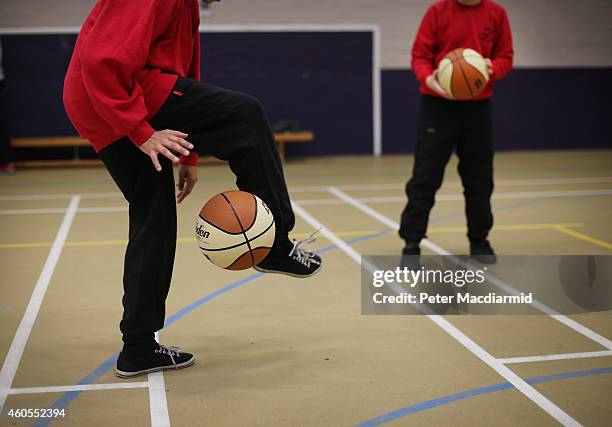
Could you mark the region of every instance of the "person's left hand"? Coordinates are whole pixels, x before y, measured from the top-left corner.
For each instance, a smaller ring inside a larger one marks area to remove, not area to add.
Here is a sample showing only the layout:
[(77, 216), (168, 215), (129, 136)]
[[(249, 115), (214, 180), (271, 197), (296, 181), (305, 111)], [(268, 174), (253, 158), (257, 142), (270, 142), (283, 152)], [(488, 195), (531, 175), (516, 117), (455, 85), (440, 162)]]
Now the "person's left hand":
[(492, 76), (493, 74), (493, 64), (490, 58), (485, 58), (485, 63), (487, 67), (487, 70), (489, 74), (489, 76)]
[(179, 191), (176, 197), (179, 204), (190, 194), (198, 179), (197, 176), (198, 175), (197, 166), (191, 165), (180, 164), (178, 171), (178, 181), (177, 186)]

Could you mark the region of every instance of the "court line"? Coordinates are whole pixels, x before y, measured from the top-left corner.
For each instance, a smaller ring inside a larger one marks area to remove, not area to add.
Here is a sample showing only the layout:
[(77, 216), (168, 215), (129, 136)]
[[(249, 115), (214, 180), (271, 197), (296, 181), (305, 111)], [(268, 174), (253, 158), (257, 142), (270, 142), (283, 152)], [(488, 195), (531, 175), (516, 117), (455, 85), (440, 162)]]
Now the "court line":
[[(165, 319), (164, 329), (168, 327), (194, 310), (216, 298), (230, 291), (245, 285), (264, 275), (264, 273), (256, 272), (242, 279), (235, 281), (224, 287), (210, 293), (188, 305), (171, 316)], [(120, 353), (116, 353), (106, 360), (93, 371), (79, 381), (79, 385), (92, 383), (102, 376), (106, 372), (113, 367)], [(51, 409), (64, 409), (83, 392), (81, 391), (72, 391), (66, 393), (56, 400), (51, 407)], [(392, 231), (388, 229), (371, 235), (359, 237), (349, 240), (349, 243), (354, 243), (379, 237)], [(51, 421), (51, 419), (41, 419), (35, 425), (35, 427), (46, 427)], [(320, 249), (317, 253), (324, 253), (335, 249), (334, 244)]]
[[(170, 422), (163, 371), (148, 374), (149, 402), (150, 407), (151, 427), (170, 427)], [(155, 339), (159, 344), (159, 331), (155, 333)]]
[[(32, 208), (30, 209), (16, 209), (0, 210), (0, 215), (21, 215), (44, 214), (58, 214), (67, 212), (65, 208)], [(125, 212), (129, 211), (127, 206), (117, 206), (115, 207), (85, 207), (79, 208), (78, 213), (102, 213)]]
[[(506, 200), (504, 199), (549, 198), (561, 198), (590, 197), (607, 196), (612, 195), (612, 190), (607, 190), (565, 191), (550, 191), (528, 192), (497, 192), (492, 195), (492, 199)], [(406, 203), (406, 196), (378, 196), (376, 197), (368, 197), (357, 198), (355, 199), (365, 203)], [(324, 199), (311, 199), (295, 200), (303, 206), (334, 205), (339, 205), (344, 204), (340, 201), (335, 199)], [(463, 194), (439, 194), (435, 196), (435, 202), (460, 201), (464, 199)]]
[[(105, 373), (114, 366), (120, 354), (117, 352), (99, 365), (96, 369), (81, 379), (78, 383), (78, 385), (87, 385), (92, 383), (101, 377)], [(76, 390), (74, 391), (70, 391), (65, 393), (53, 403), (50, 409), (55, 409), (59, 410), (63, 409), (73, 400), (80, 395), (83, 391)], [(47, 427), (53, 420), (52, 418), (40, 418), (32, 427)]]
[[(497, 192), (493, 194), (492, 198), (502, 200), (506, 199), (545, 198), (563, 198), (607, 196), (612, 195), (612, 189), (597, 189), (595, 190), (582, 190), (523, 192)], [(30, 209), (8, 209), (0, 210), (0, 215), (18, 215), (41, 214), (58, 214), (66, 212), (64, 208), (32, 208)], [(357, 198), (357, 200), (366, 203), (406, 203), (406, 196), (384, 196), (382, 197), (369, 197)], [(128, 206), (114, 206), (110, 207), (85, 207), (79, 209), (79, 213), (105, 213), (124, 212), (128, 211)], [(295, 200), (303, 206), (326, 205), (339, 205), (344, 204), (339, 200), (331, 198), (324, 199), (307, 199)], [(464, 199), (463, 194), (440, 194), (435, 197), (436, 202), (453, 201), (459, 201)]]
[[(209, 294), (189, 305), (173, 315), (166, 319), (164, 328), (169, 326), (200, 306), (230, 291), (248, 283), (264, 275), (261, 273), (255, 273), (250, 276), (232, 283)], [(80, 380), (78, 384), (87, 384), (91, 383), (99, 378), (115, 364), (119, 353), (116, 353), (105, 361), (92, 372)], [(55, 409), (60, 409), (64, 408), (82, 392), (74, 391), (65, 394), (56, 401), (51, 408)], [(389, 233), (393, 229), (387, 229), (375, 234), (358, 238), (352, 239), (348, 243), (354, 243), (375, 238)], [(332, 245), (322, 249), (318, 252), (323, 253), (336, 248)], [(36, 424), (37, 427), (47, 426), (50, 420), (42, 421)]]
[(563, 225), (558, 225), (553, 228), (562, 233), (587, 242), (603, 247), (607, 249), (612, 249), (612, 244), (609, 243), (602, 240), (597, 239), (582, 233), (570, 229)]
[[(596, 342), (608, 350), (612, 350), (612, 341), (606, 338), (592, 330), (534, 299), (530, 305), (577, 332), (587, 337)], [(338, 189), (334, 187), (330, 187), (329, 192), (335, 195), (342, 200), (389, 227), (398, 230), (399, 224), (383, 215), (375, 210)], [(424, 239), (420, 242), (426, 247), (439, 255), (449, 256), (458, 265), (463, 265), (470, 269), (476, 269), (471, 265), (464, 262), (428, 239)], [(502, 280), (488, 273), (484, 273), (487, 281), (508, 294), (516, 296), (522, 294), (513, 287)]]
[[(64, 247), (90, 247), (107, 246), (126, 245), (129, 241), (125, 239), (119, 239), (117, 240), (105, 240), (83, 241), (69, 241), (65, 242)], [(12, 243), (0, 244), (0, 249), (24, 249), (49, 247), (53, 244), (50, 242), (34, 242), (30, 243)], [(374, 234), (378, 232), (378, 230), (348, 230), (336, 232), (338, 236), (347, 237), (357, 237), (370, 234)], [(181, 237), (177, 239), (177, 243), (196, 243), (196, 238)], [(291, 233), (291, 237), (299, 239), (310, 235), (310, 233)]]
[(39, 312), (54, 271), (61, 254), (64, 243), (68, 235), (81, 198), (77, 195), (73, 195), (70, 200), (70, 203), (59, 228), (50, 251), (36, 284), (31, 297), (5, 359), (0, 375), (0, 413), (1, 413), (13, 381), (35, 321)]
[[(51, 194), (40, 194), (12, 195), (0, 196), (0, 201), (17, 201), (40, 200), (57, 200), (70, 199), (73, 194), (57, 193), (53, 193)], [(89, 193), (80, 193), (81, 199), (97, 199), (120, 198), (124, 196), (119, 192), (91, 192)]]
[[(397, 420), (410, 415), (474, 397), (504, 391), (512, 388), (512, 384), (508, 382), (504, 382), (451, 394), (401, 408), (365, 421), (355, 425), (355, 427), (373, 427)], [(603, 375), (612, 373), (612, 367), (605, 367), (586, 370), (565, 372), (556, 374), (533, 377), (525, 379), (528, 384), (533, 385), (569, 379)]]
[[(495, 180), (495, 186), (529, 186), (552, 185), (575, 184), (608, 183), (612, 182), (612, 177), (585, 177), (581, 178), (561, 178), (539, 179), (519, 179)], [(385, 190), (404, 189), (406, 183), (378, 184), (360, 184), (336, 185), (335, 187), (346, 191), (357, 190)], [(442, 188), (449, 186), (456, 187), (462, 187), (461, 181), (448, 181), (443, 184)], [(317, 190), (309, 190), (312, 191), (325, 191), (327, 187), (310, 187)], [(292, 188), (292, 191), (295, 191), (301, 187)]]
[(149, 387), (149, 382), (125, 382), (123, 383), (86, 384), (80, 385), (52, 386), (20, 388), (13, 388), (9, 391), (8, 395), (25, 394), (32, 394), (55, 393), (60, 392), (83, 391), (109, 390), (118, 389), (145, 388)]
[[(607, 183), (612, 182), (612, 177), (581, 177), (577, 178), (554, 178), (546, 179), (496, 180), (495, 186), (530, 186), (551, 185), (574, 184)], [(48, 200), (69, 199), (73, 195), (64, 193), (53, 193), (51, 194), (40, 194), (10, 195), (0, 196), (0, 201)], [(347, 191), (354, 190), (384, 190), (403, 189), (406, 183), (396, 183), (394, 184), (360, 184), (334, 185), (334, 187)], [(89, 193), (80, 193), (82, 199), (97, 199), (124, 198), (120, 192), (91, 192)], [(289, 188), (290, 192), (300, 193), (315, 192), (326, 192), (329, 186), (298, 186)], [(461, 186), (461, 181), (447, 181), (443, 183), (442, 188), (449, 186)]]
[[(576, 426), (581, 424), (530, 385), (481, 347), (448, 321), (438, 314), (429, 314), (421, 307), (416, 307), (444, 331), (510, 383), (525, 396), (559, 422), (566, 426)], [(361, 254), (337, 237), (333, 233), (298, 204), (294, 202), (293, 207), (298, 216), (315, 228), (319, 229), (322, 234), (344, 252), (358, 264), (363, 266), (372, 272), (376, 267), (362, 264)]]
[(568, 353), (547, 355), (520, 357), (506, 358), (498, 359), (501, 363), (508, 364), (527, 363), (534, 362), (575, 359), (588, 358), (605, 357), (612, 356), (612, 351), (592, 351), (590, 352)]
[[(570, 223), (532, 224), (499, 224), (494, 227), (498, 231), (519, 231), (542, 230), (553, 229), (558, 226), (567, 227), (583, 227), (584, 223), (575, 222)], [(108, 246), (125, 245), (128, 241), (124, 239), (116, 240), (69, 241), (65, 242), (64, 247), (91, 247)], [(52, 242), (34, 242), (26, 243), (0, 243), (0, 249), (20, 249), (41, 248), (51, 246)], [(442, 227), (434, 226), (428, 228), (428, 232), (433, 233), (451, 233), (464, 232), (468, 229), (464, 226), (452, 226)], [(374, 233), (378, 230), (346, 230), (344, 231), (333, 231), (338, 237), (356, 237)], [(180, 244), (187, 243), (195, 243), (197, 239), (186, 237), (179, 237), (176, 242)], [(291, 233), (291, 237), (298, 238), (308, 237), (309, 233)]]

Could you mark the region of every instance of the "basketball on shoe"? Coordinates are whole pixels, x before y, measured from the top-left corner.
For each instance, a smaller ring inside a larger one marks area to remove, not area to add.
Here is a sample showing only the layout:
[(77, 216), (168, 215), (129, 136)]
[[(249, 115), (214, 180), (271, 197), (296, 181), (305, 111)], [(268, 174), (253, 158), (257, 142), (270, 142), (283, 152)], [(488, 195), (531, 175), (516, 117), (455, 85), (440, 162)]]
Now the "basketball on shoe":
[(248, 192), (240, 191), (226, 191), (212, 197), (202, 208), (197, 219), (195, 232), (198, 245), (203, 255), (215, 265), (224, 269), (233, 270), (242, 270), (250, 268), (260, 263), (268, 254), (272, 247), (275, 236), (275, 223), (273, 215), (267, 205), (258, 197)]

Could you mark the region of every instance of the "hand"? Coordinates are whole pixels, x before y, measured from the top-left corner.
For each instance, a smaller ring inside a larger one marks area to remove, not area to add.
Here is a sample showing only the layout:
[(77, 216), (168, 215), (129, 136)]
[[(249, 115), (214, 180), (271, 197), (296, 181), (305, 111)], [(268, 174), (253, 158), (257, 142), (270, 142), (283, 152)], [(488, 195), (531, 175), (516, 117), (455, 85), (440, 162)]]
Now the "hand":
[(176, 197), (179, 204), (190, 194), (198, 179), (197, 176), (198, 172), (196, 167), (198, 166), (181, 164), (178, 170), (178, 183), (177, 185), (179, 192)]
[(427, 77), (425, 83), (428, 88), (434, 92), (447, 99), (450, 99), (450, 97), (442, 87), (438, 81), (437, 78), (437, 74), (438, 70), (436, 68), (431, 75)]
[(491, 60), (492, 59), (486, 58), (484, 60), (487, 67), (487, 70), (489, 74), (489, 76), (492, 76), (493, 74), (493, 64)]
[(150, 138), (138, 147), (150, 157), (155, 168), (159, 173), (162, 169), (157, 156), (161, 154), (172, 161), (174, 163), (179, 163), (179, 158), (173, 153), (181, 154), (186, 156), (190, 155), (188, 149), (192, 149), (193, 145), (184, 139), (189, 135), (178, 131), (170, 130), (155, 131)]

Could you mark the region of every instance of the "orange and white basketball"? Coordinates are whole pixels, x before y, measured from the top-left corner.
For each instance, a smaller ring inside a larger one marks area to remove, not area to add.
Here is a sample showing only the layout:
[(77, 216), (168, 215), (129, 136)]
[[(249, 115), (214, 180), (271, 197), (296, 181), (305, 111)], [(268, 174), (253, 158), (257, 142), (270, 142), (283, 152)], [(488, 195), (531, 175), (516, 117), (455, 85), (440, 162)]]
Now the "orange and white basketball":
[(203, 206), (197, 219), (195, 232), (198, 245), (204, 256), (219, 267), (231, 270), (241, 270), (253, 267), (263, 260), (268, 254), (274, 242), (275, 234), (275, 223), (273, 215), (267, 205), (258, 197), (248, 192), (240, 191), (226, 191), (213, 197)]
[(459, 48), (448, 53), (439, 63), (437, 78), (440, 84), (451, 98), (457, 100), (467, 100), (475, 98), (483, 92), (487, 85), (489, 80), (489, 76), (486, 63), (483, 57), (477, 51), (467, 48)]

